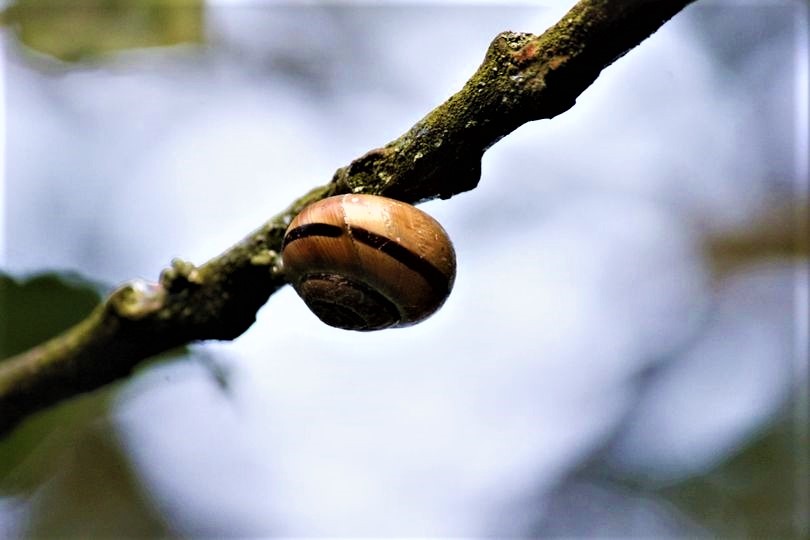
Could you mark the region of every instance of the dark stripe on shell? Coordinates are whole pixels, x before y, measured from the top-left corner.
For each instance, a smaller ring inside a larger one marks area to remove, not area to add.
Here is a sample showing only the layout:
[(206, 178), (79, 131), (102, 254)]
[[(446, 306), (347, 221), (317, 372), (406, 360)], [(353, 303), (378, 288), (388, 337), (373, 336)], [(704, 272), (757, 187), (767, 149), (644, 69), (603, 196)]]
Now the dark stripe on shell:
[(297, 227), (286, 234), (282, 245), (282, 249), (292, 242), (303, 238), (315, 236), (321, 236), (335, 238), (341, 237), (344, 231), (341, 227), (324, 223), (311, 223)]
[(360, 243), (367, 245), (384, 253), (422, 276), (434, 290), (445, 296), (448, 292), (448, 277), (430, 262), (395, 241), (362, 228), (351, 227), (351, 236)]
[[(447, 295), (449, 286), (448, 276), (424, 258), (404, 247), (395, 241), (362, 228), (353, 226), (350, 230), (352, 238), (358, 242), (378, 250), (393, 258), (410, 269), (418, 273), (427, 281), (431, 288), (443, 295)], [(282, 249), (292, 242), (303, 238), (320, 236), (333, 238), (337, 238), (343, 235), (344, 231), (341, 227), (324, 223), (311, 223), (297, 227), (286, 234), (283, 242)]]

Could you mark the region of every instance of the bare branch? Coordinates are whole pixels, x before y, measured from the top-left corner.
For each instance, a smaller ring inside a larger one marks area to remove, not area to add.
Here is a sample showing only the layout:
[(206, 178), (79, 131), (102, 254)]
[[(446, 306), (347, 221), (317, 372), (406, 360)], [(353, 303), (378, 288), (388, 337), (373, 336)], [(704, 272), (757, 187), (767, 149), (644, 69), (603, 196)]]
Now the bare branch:
[(67, 397), (98, 388), (128, 375), (139, 362), (159, 353), (196, 340), (230, 340), (242, 334), (254, 321), (257, 310), (286, 282), (279, 268), (278, 254), (287, 224), (305, 205), (330, 195), (354, 192), (381, 194), (409, 202), (448, 197), (474, 188), (480, 179), (481, 159), (487, 148), (526, 122), (553, 117), (569, 109), (603, 69), (645, 39), (693, 0), (581, 0), (556, 24), (541, 35), (503, 32), (492, 41), (482, 64), (464, 87), (393, 142), (371, 151), (338, 170), (330, 183), (311, 191), (226, 252), (199, 267), (175, 260), (156, 283), (133, 281), (116, 290), (87, 319), (55, 339), (17, 356), (0, 362), (0, 433), (6, 432), (26, 416)]

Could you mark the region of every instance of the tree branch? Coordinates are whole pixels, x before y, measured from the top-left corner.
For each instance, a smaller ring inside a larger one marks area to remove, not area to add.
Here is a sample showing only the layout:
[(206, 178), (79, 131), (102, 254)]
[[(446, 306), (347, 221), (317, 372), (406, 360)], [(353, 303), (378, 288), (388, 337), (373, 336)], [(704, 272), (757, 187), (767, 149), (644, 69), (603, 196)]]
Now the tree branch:
[(337, 171), (329, 184), (312, 190), (226, 252), (199, 267), (177, 260), (161, 274), (159, 283), (132, 281), (112, 293), (88, 318), (65, 333), (29, 351), (0, 362), (0, 434), (6, 432), (29, 414), (73, 395), (92, 390), (128, 375), (139, 362), (159, 353), (196, 340), (230, 340), (242, 334), (255, 320), (256, 311), (285, 283), (278, 254), (287, 224), (305, 205), (331, 195), (356, 192), (379, 194), (414, 203), (439, 197), (446, 198), (474, 188), (480, 179), (481, 159), (487, 148), (526, 122), (553, 117), (569, 109), (603, 69), (646, 38), (693, 0), (581, 0), (556, 24), (541, 35), (510, 32), (500, 33), (492, 42), (480, 67), (463, 88), (397, 139), (362, 156)]

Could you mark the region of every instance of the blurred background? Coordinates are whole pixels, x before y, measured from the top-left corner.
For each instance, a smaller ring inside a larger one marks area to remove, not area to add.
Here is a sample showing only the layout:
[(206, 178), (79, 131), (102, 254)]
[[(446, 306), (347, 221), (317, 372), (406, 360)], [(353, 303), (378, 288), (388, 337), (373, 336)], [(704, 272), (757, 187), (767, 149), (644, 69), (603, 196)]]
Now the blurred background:
[[(40, 413), (0, 442), (0, 537), (508, 536), (513, 537), (808, 537), (810, 473), (808, 442), (808, 8), (802, 1), (696, 2), (611, 67), (560, 117), (523, 126), (487, 152), (478, 189), (421, 207), (443, 223), (456, 245), (459, 267), (455, 290), (441, 311), (420, 326), (369, 334), (343, 332), (321, 324), (288, 287), (272, 297), (250, 330), (234, 342), (196, 344), (149, 362), (129, 380)], [(300, 6), (247, 2), (85, 0), (80, 3), (7, 0), (2, 5), (3, 178), (0, 192), (0, 358), (16, 353), (79, 319), (115, 284), (138, 276), (154, 280), (174, 256), (200, 263), (216, 255), (354, 158), (395, 138), (458, 89), (477, 67), (492, 37), (504, 30), (543, 32), (574, 2), (391, 5), (315, 2)]]

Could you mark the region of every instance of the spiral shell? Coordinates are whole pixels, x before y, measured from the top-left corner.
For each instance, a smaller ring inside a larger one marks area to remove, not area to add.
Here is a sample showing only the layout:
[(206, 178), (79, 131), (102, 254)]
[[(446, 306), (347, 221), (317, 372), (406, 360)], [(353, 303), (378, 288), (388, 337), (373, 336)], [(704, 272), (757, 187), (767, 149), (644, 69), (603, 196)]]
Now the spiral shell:
[(287, 278), (310, 309), (326, 324), (345, 329), (365, 331), (408, 326), (426, 319), (442, 305), (452, 289), (456, 268), (455, 252), (446, 232), (436, 220), (410, 204), (379, 196), (350, 194), (331, 197), (308, 206), (291, 222), (285, 234), (282, 253), (284, 270)]

